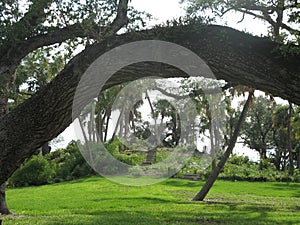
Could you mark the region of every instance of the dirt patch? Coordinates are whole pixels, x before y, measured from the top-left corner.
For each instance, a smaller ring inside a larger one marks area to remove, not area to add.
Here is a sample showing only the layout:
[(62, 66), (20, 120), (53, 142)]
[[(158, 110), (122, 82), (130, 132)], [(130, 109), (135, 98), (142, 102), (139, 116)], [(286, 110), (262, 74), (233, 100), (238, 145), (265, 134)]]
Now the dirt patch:
[[(31, 216), (21, 215), (14, 214), (4, 215), (0, 214), (0, 222), (1, 220), (1, 219), (6, 218), (11, 218), (15, 219), (22, 218), (28, 218)], [(1, 222), (0, 224), (1, 225)]]

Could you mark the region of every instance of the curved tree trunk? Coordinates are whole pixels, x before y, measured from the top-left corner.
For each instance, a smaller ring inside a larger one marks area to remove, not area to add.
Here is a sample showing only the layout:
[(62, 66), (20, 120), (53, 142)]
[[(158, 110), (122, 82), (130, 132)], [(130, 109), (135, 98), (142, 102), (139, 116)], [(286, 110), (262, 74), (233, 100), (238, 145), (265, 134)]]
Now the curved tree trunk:
[[(158, 39), (175, 43), (190, 49), (200, 56), (210, 67), (218, 79), (223, 79), (231, 83), (249, 86), (289, 100), (294, 103), (300, 104), (300, 69), (300, 56), (290, 56), (282, 57), (274, 51), (276, 44), (265, 38), (254, 37), (230, 28), (212, 25), (208, 26), (193, 24), (192, 25), (158, 28), (140, 32), (135, 32), (109, 38), (100, 43), (87, 47), (84, 51), (73, 58), (53, 81), (29, 99), (1, 118), (0, 123), (0, 183), (4, 183), (17, 168), (41, 146), (61, 133), (72, 121), (72, 104), (75, 91), (81, 77), (90, 64), (102, 54), (115, 47), (128, 42), (149, 39)], [(182, 71), (170, 66), (157, 63), (146, 62), (131, 65), (119, 71), (106, 83), (105, 88), (139, 78), (156, 75), (167, 77), (187, 77)], [(82, 107), (86, 104), (88, 99), (82, 99)]]
[(236, 125), (234, 131), (233, 135), (230, 140), (227, 148), (225, 152), (220, 161), (210, 175), (207, 181), (202, 188), (193, 199), (195, 201), (203, 201), (205, 197), (216, 180), (220, 172), (224, 166), (232, 151), (235, 145), (242, 125), (246, 117), (247, 112), (250, 106), (253, 96), (254, 91), (251, 91), (240, 115)]

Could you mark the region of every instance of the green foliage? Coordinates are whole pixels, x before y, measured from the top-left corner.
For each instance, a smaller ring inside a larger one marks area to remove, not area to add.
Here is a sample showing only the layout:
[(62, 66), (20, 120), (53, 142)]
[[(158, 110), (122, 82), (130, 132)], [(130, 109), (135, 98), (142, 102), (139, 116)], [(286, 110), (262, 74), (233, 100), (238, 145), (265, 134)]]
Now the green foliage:
[(252, 163), (249, 159), (249, 157), (248, 156), (242, 157), (244, 156), (232, 155), (228, 160), (227, 162), (230, 164), (232, 164), (236, 165), (241, 166), (245, 164), (247, 165), (251, 165)]
[(118, 160), (124, 163), (131, 165), (138, 165), (142, 163), (145, 159), (145, 155), (141, 153), (134, 153), (129, 150), (125, 150), (126, 148), (126, 147), (121, 139), (115, 138), (114, 140), (106, 145), (108, 152)]
[(35, 155), (30, 159), (20, 168), (12, 175), (8, 182), (9, 186), (13, 186), (17, 187), (22, 186), (39, 185), (76, 179), (77, 178), (89, 176), (96, 174), (92, 169), (87, 163), (82, 156), (75, 141), (70, 143), (65, 149), (56, 150), (45, 156)]
[[(264, 167), (262, 168), (261, 169), (261, 164), (241, 163), (241, 161), (239, 161), (239, 165), (237, 164), (228, 162), (225, 166), (222, 173), (221, 173), (219, 177), (220, 179), (231, 180), (236, 181), (234, 180), (243, 181), (293, 181), (293, 178), (288, 176), (286, 173), (282, 172), (276, 170), (273, 164), (266, 162), (263, 163)], [(235, 156), (230, 159), (230, 160), (237, 161), (235, 160), (240, 160), (244, 157)]]
[(142, 167), (141, 166), (137, 166), (129, 169), (131, 170), (129, 171), (131, 175), (135, 177), (139, 177), (145, 174), (145, 173)]
[(294, 138), (298, 141), (300, 141), (300, 107), (298, 106), (295, 110), (291, 123), (292, 123), (293, 131), (294, 129), (295, 136)]
[[(76, 142), (72, 140), (66, 148), (57, 150), (45, 156), (35, 155), (13, 174), (8, 183), (10, 187), (15, 187), (46, 184), (55, 182), (68, 181), (83, 177), (94, 175), (95, 173), (82, 156)], [(219, 178), (224, 180), (253, 181), (289, 181), (300, 182), (300, 172), (296, 169), (294, 176), (288, 176), (286, 172), (277, 170), (268, 158), (258, 163), (253, 162), (247, 157), (232, 155), (222, 171)], [(141, 176), (144, 172), (142, 166), (137, 166), (142, 164), (145, 160), (147, 152), (142, 151), (140, 152), (131, 150), (126, 148), (120, 139), (116, 138), (105, 145), (110, 154), (118, 160), (129, 165), (134, 165), (135, 167), (130, 171), (133, 176)], [(204, 170), (202, 158), (195, 155), (190, 159), (185, 167), (174, 176), (183, 177), (191, 174), (201, 180), (205, 180), (210, 176), (211, 166)], [(104, 164), (102, 166), (104, 174), (113, 174), (119, 171), (124, 171), (124, 168), (116, 168), (112, 166), (112, 162), (109, 158), (102, 160)], [(154, 161), (155, 164), (162, 161), (170, 156), (170, 151), (177, 150), (170, 148), (159, 148), (157, 151)], [(96, 157), (104, 157), (101, 154)]]
[[(0, 2), (0, 51), (2, 56), (6, 56), (0, 62), (5, 64), (1, 73), (5, 72), (0, 77), (0, 91), (3, 96), (8, 96), (10, 108), (13, 108), (31, 96), (38, 90), (51, 81), (74, 55), (86, 45), (94, 43), (102, 39), (104, 35), (110, 32), (109, 29), (112, 22), (116, 17), (119, 1), (113, 0), (100, 1), (96, 0), (83, 1), (79, 0), (41, 0), (37, 1), (33, 0), (4, 0)], [(129, 22), (123, 31), (133, 29), (138, 30), (145, 26), (147, 20), (152, 17), (148, 13), (140, 12), (129, 5), (127, 15)], [(65, 31), (74, 33), (74, 35), (62, 40), (57, 33), (63, 32), (62, 37)], [(10, 74), (6, 75), (6, 69)]]
[(214, 0), (180, 0), (188, 4), (186, 10), (188, 16), (207, 16), (213, 20), (217, 18), (221, 18), (230, 11), (240, 14), (240, 22), (244, 21), (246, 14), (254, 18), (254, 19), (261, 20), (268, 24), (269, 34), (272, 39), (281, 43), (289, 43), (296, 44), (296, 46), (291, 45), (284, 49), (285, 52), (288, 51), (299, 54), (299, 48), (298, 48), (300, 37), (299, 26), (298, 26), (300, 18), (299, 5), (297, 1), (289, 0), (280, 0), (270, 1), (266, 0), (248, 1), (244, 1), (230, 0), (226, 1)]
[[(281, 171), (276, 170), (274, 164), (267, 159), (262, 162), (258, 163), (250, 161), (247, 156), (242, 156), (232, 155), (228, 160), (220, 174), (218, 178), (222, 180), (241, 181), (267, 181), (272, 182), (276, 181), (287, 182), (285, 181), (294, 182), (299, 182), (300, 173), (298, 169), (294, 176), (289, 176), (287, 172)], [(194, 175), (193, 178), (199, 179), (205, 181), (209, 176), (211, 172), (211, 166), (205, 169), (201, 168), (201, 159), (197, 157), (192, 157), (186, 167), (182, 169), (178, 174), (177, 172), (177, 177), (187, 177), (184, 175)]]
[(137, 165), (141, 164), (144, 160), (144, 157), (140, 155), (136, 154), (132, 154), (128, 155), (124, 154), (118, 154), (117, 156), (116, 154), (116, 159), (124, 163), (131, 165)]
[(55, 171), (55, 175), (54, 182), (56, 182), (75, 179), (81, 177), (88, 176), (94, 174), (94, 172), (90, 166), (87, 163), (81, 154), (77, 145), (76, 142), (72, 141), (73, 142), (70, 142), (66, 149), (61, 149), (53, 152), (46, 156), (49, 160), (51, 160), (53, 167)]
[(267, 152), (272, 149), (274, 145), (272, 133), (272, 129), (273, 125), (272, 120), (272, 114), (274, 110), (275, 106), (275, 102), (264, 97), (259, 95), (255, 100), (248, 112), (245, 122), (243, 124), (241, 131), (241, 137), (244, 144), (250, 148), (256, 150), (260, 155), (262, 160), (267, 157)]
[(68, 55), (59, 51), (54, 54), (54, 46), (50, 47), (46, 47), (38, 49), (32, 52), (25, 57), (22, 61), (16, 72), (16, 79), (14, 83), (14, 88), (11, 90), (9, 98), (14, 101), (10, 102), (10, 107), (14, 108), (16, 106), (21, 103), (43, 87), (51, 81), (61, 70), (65, 65)]
[(35, 155), (27, 162), (15, 172), (9, 180), (8, 182), (10, 186), (14, 186), (16, 187), (34, 185), (40, 185), (49, 183), (52, 179), (55, 173), (50, 164), (43, 156), (39, 155)]

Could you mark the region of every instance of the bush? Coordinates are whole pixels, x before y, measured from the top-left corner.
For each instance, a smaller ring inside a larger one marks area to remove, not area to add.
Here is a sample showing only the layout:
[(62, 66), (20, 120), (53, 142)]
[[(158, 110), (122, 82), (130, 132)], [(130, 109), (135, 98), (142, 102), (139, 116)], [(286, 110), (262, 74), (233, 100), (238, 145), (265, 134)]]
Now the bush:
[(53, 152), (48, 155), (47, 158), (52, 161), (53, 166), (55, 171), (55, 182), (72, 180), (78, 178), (87, 176), (95, 174), (95, 173), (91, 167), (90, 167), (81, 154), (77, 145), (76, 142), (70, 142), (66, 149), (61, 149)]
[(139, 177), (144, 175), (145, 174), (143, 168), (139, 166), (137, 166), (129, 169), (131, 170), (129, 171), (132, 176), (135, 177)]
[(35, 185), (39, 185), (46, 184), (52, 181), (53, 177), (54, 173), (55, 174), (48, 160), (46, 160), (43, 156), (39, 155), (35, 155), (12, 175), (8, 182), (9, 186), (17, 187), (24, 186)]
[[(259, 163), (251, 162), (248, 157), (232, 155), (228, 160), (218, 177), (219, 179), (235, 181), (270, 181), (293, 182), (300, 182), (300, 170), (295, 170), (294, 176), (288, 176), (287, 172), (281, 171), (276, 170), (275, 166), (267, 160)], [(208, 168), (201, 168), (196, 165), (201, 165), (201, 158), (193, 156), (189, 161), (185, 167), (176, 175), (179, 177), (183, 177), (187, 174), (193, 174), (198, 175), (199, 178), (206, 181), (211, 172), (211, 167), (210, 162)]]
[(300, 169), (298, 169), (294, 171), (294, 181), (296, 182), (300, 182)]
[(138, 165), (142, 163), (143, 161), (144, 163), (144, 157), (140, 155), (136, 154), (132, 154), (128, 155), (124, 154), (118, 154), (114, 156), (116, 157), (115, 158), (120, 161), (129, 165)]

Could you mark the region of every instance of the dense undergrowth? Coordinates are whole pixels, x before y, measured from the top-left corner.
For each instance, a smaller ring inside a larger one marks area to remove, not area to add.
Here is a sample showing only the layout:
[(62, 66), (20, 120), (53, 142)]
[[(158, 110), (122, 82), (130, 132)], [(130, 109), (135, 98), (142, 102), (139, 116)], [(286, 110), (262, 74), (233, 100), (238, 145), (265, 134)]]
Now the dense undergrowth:
[[(83, 157), (80, 152), (77, 144), (73, 141), (64, 149), (54, 151), (45, 156), (39, 155), (35, 155), (31, 158), (19, 169), (15, 172), (8, 182), (8, 187), (15, 187), (37, 185), (48, 184), (73, 180), (79, 178), (90, 176), (96, 174)], [(267, 161), (258, 163), (250, 161), (248, 157), (232, 155), (229, 159), (219, 176), (219, 179), (237, 181), (267, 181), (300, 182), (300, 171), (296, 170), (293, 176), (289, 176), (287, 171), (279, 171), (274, 168), (274, 165)], [(147, 153), (143, 152), (139, 153), (132, 153), (130, 150), (122, 148), (118, 140), (110, 143), (106, 146), (109, 152), (117, 159), (125, 163), (138, 166), (131, 172), (136, 176), (140, 175), (139, 171), (143, 168), (140, 166), (145, 159)], [(174, 177), (181, 178), (186, 178), (198, 180), (206, 180), (211, 171), (210, 163), (203, 164), (203, 158), (194, 155), (182, 170), (176, 173)], [(161, 161), (170, 154), (170, 149), (159, 149), (155, 155), (154, 162)], [(113, 170), (108, 161), (107, 170)]]

